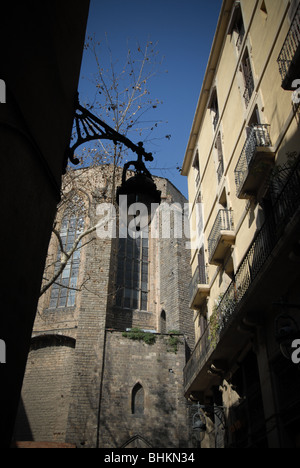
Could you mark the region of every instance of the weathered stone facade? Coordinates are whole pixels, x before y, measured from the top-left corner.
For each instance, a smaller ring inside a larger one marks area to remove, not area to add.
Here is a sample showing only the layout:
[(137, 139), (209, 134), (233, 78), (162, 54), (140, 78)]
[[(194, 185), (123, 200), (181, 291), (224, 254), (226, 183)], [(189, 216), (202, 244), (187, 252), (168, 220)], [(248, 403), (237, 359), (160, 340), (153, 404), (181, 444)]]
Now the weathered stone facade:
[[(193, 318), (188, 306), (187, 289), (190, 282), (189, 252), (186, 248), (186, 239), (173, 237), (174, 227), (171, 222), (171, 238), (149, 238), (148, 310), (133, 309), (116, 306), (116, 279), (118, 260), (118, 239), (102, 239), (96, 236), (81, 249), (79, 273), (79, 283), (86, 285), (76, 292), (75, 306), (50, 308), (51, 289), (42, 296), (38, 309), (24, 383), (18, 421), (16, 425), (15, 439), (75, 444), (79, 447), (105, 447), (109, 448), (128, 447), (190, 447), (190, 429), (187, 404), (183, 393), (183, 371), (189, 350), (193, 348), (194, 341)], [(176, 202), (182, 206), (187, 201), (167, 179), (155, 178), (158, 189), (162, 191), (162, 203), (165, 207)], [(134, 328), (150, 330), (155, 339), (153, 345), (123, 337), (124, 330)], [(92, 208), (91, 221), (97, 220), (96, 207), (101, 201), (101, 191), (96, 189), (89, 194)], [(179, 333), (173, 340), (170, 331)], [(179, 218), (182, 225), (185, 218), (181, 213)], [(55, 241), (49, 248), (55, 250)]]
[[(182, 366), (185, 361), (185, 344), (182, 336), (179, 340), (177, 354), (170, 352), (169, 337), (165, 335), (158, 335), (154, 345), (148, 345), (144, 343), (124, 338), (120, 332), (107, 331), (106, 338), (101, 403), (99, 440), (100, 446), (106, 448), (115, 447), (136, 446), (144, 448), (149, 447), (186, 447), (189, 442), (189, 431), (187, 425), (187, 408), (182, 391)], [(140, 414), (134, 414), (133, 405), (133, 391), (136, 385), (140, 385), (144, 390), (144, 411)], [(140, 445), (131, 445), (135, 440)]]

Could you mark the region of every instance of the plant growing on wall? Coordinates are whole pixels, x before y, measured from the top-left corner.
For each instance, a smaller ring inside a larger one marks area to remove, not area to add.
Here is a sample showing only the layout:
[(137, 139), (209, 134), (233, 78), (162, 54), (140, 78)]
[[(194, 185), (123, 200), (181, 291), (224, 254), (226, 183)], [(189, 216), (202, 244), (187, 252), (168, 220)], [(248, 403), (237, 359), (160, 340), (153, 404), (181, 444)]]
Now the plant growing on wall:
[(213, 349), (215, 349), (218, 343), (220, 333), (221, 325), (218, 309), (218, 305), (214, 305), (213, 312), (209, 320), (209, 330), (210, 344)]
[(138, 341), (143, 341), (146, 345), (151, 345), (155, 344), (156, 340), (156, 335), (150, 332), (146, 332), (138, 328), (134, 328), (130, 330), (130, 331), (122, 333), (122, 336), (131, 340)]
[(178, 335), (181, 335), (181, 332), (176, 330), (172, 330), (167, 333), (170, 335), (168, 341), (168, 347), (167, 352), (171, 352), (175, 354), (177, 354), (178, 350), (178, 346), (181, 342), (181, 341)]
[(235, 299), (228, 294), (220, 294), (213, 308), (212, 314), (209, 320), (210, 340), (211, 346), (215, 349), (219, 341), (220, 334), (225, 327), (229, 319), (233, 313), (236, 305)]

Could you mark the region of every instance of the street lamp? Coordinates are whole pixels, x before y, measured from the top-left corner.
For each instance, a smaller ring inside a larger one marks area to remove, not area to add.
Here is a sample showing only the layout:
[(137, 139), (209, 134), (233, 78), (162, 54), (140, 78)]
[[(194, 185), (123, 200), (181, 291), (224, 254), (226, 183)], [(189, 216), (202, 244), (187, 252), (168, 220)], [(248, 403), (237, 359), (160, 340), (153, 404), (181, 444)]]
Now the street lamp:
[[(139, 216), (135, 226), (137, 231), (144, 230), (150, 224), (152, 217), (152, 205), (158, 206), (161, 201), (161, 192), (157, 188), (150, 173), (147, 169), (143, 161), (143, 153), (138, 151), (138, 160), (129, 162), (124, 165), (122, 177), (122, 184), (117, 188), (116, 201), (120, 208), (120, 215), (123, 220), (125, 215), (125, 223), (128, 227), (133, 220), (137, 220), (136, 214), (139, 212)], [(126, 177), (130, 166), (134, 166), (136, 170), (133, 176), (128, 179)], [(148, 161), (153, 159), (151, 155), (151, 159), (148, 156)], [(142, 143), (137, 144), (142, 148)]]
[(202, 405), (198, 404), (192, 406), (197, 408), (197, 412), (193, 414), (192, 425), (193, 432), (194, 430), (196, 434), (206, 432), (207, 426), (206, 420), (205, 413), (210, 413), (217, 417), (223, 429), (225, 429), (225, 418), (224, 411), (225, 407), (221, 406), (212, 406)]
[(192, 423), (192, 427), (193, 431), (197, 434), (204, 432), (206, 432), (206, 427), (207, 429), (206, 423), (206, 419), (201, 407), (199, 403), (198, 403), (197, 407), (197, 411), (193, 416)]
[[(139, 225), (136, 225), (136, 230), (142, 230), (147, 227), (151, 220), (151, 208), (153, 204), (157, 206), (161, 201), (161, 192), (157, 188), (150, 173), (147, 169), (143, 160), (148, 161), (153, 161), (153, 157), (151, 153), (146, 152), (141, 141), (136, 145), (127, 138), (116, 131), (89, 111), (80, 105), (78, 93), (77, 95), (75, 108), (74, 125), (75, 133), (73, 134), (70, 148), (66, 150), (64, 171), (65, 170), (69, 159), (75, 165), (79, 164), (79, 160), (73, 156), (76, 148), (85, 143), (94, 140), (105, 139), (113, 141), (114, 144), (121, 143), (138, 155), (137, 161), (131, 161), (125, 164), (123, 170), (121, 187), (117, 187), (116, 200), (120, 208), (120, 213), (124, 220), (126, 216), (127, 226), (136, 216), (136, 210), (132, 209), (134, 206), (141, 211), (139, 218)], [(133, 176), (128, 179), (126, 177), (130, 166), (134, 166), (135, 172)]]

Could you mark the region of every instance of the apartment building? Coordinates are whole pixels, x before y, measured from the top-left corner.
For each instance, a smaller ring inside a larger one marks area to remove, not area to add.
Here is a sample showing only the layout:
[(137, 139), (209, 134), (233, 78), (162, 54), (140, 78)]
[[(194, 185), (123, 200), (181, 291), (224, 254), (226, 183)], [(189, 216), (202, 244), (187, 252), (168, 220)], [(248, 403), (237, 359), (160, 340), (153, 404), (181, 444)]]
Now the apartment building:
[[(191, 263), (193, 279), (190, 286), (190, 307), (194, 312), (196, 347), (184, 371), (185, 397), (200, 403), (198, 423), (196, 427), (202, 447), (271, 448), (300, 446), (300, 375), (297, 363), (292, 360), (291, 346), (299, 335), (300, 312), (299, 261), (300, 220), (299, 216), (300, 188), (299, 170), (300, 136), (299, 126), (300, 40), (300, 1), (278, 0), (224, 0), (191, 130), (183, 165), (182, 174), (188, 178), (191, 229), (193, 236)], [(214, 437), (205, 430), (209, 419), (215, 426)]]

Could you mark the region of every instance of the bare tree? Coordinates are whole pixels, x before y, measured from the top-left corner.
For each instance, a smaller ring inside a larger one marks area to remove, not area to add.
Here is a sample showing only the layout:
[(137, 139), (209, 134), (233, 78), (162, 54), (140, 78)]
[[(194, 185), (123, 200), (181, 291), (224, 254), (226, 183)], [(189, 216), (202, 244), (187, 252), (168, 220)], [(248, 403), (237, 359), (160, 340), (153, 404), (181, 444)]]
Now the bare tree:
[[(82, 248), (95, 239), (95, 232), (100, 223), (93, 225), (91, 213), (93, 199), (115, 203), (114, 197), (117, 181), (120, 175), (120, 167), (128, 155), (128, 148), (124, 145), (112, 142), (105, 142), (100, 139), (78, 149), (76, 156), (80, 162), (79, 166), (75, 168), (69, 165), (63, 180), (61, 201), (58, 206), (57, 215), (53, 229), (52, 244), (55, 248), (49, 250), (42, 288), (40, 293), (41, 297), (53, 285), (78, 291), (87, 283), (88, 277), (80, 285), (73, 283), (68, 284), (62, 279), (63, 273), (70, 263)], [(114, 61), (112, 52), (106, 36), (105, 51), (108, 56), (109, 67), (102, 67), (103, 48), (101, 44), (92, 37), (88, 37), (85, 47), (86, 53), (90, 53), (94, 60), (95, 68), (90, 78), (96, 92), (93, 99), (83, 105), (118, 132), (134, 141), (143, 139), (143, 142), (149, 142), (154, 131), (158, 126), (160, 122), (152, 119), (145, 121), (145, 115), (156, 109), (163, 102), (150, 98), (149, 82), (159, 71), (162, 61), (157, 50), (157, 45), (149, 41), (143, 47), (138, 44), (132, 49), (128, 48), (127, 54), (121, 67), (119, 61)], [(72, 236), (66, 236), (66, 225), (73, 229)]]
[[(160, 122), (149, 112), (156, 110), (162, 102), (158, 99), (151, 98), (150, 91), (150, 80), (159, 73), (163, 60), (157, 50), (158, 44), (148, 41), (143, 47), (137, 43), (133, 49), (128, 46), (127, 55), (121, 65), (120, 60), (115, 61), (107, 37), (105, 49), (108, 57), (105, 61), (109, 66), (105, 68), (102, 64), (103, 51), (102, 44), (96, 41), (94, 37), (89, 37), (85, 46), (86, 52), (90, 53), (94, 60), (97, 71), (90, 79), (95, 89), (94, 101), (85, 103), (85, 107), (93, 111), (103, 120), (110, 125), (118, 132), (135, 140), (143, 136), (143, 142), (151, 140), (151, 134)], [(99, 148), (104, 158), (108, 158), (108, 162), (122, 162), (122, 153), (119, 146), (111, 148), (108, 152), (102, 141), (99, 141)], [(145, 121), (146, 113), (150, 116)]]

